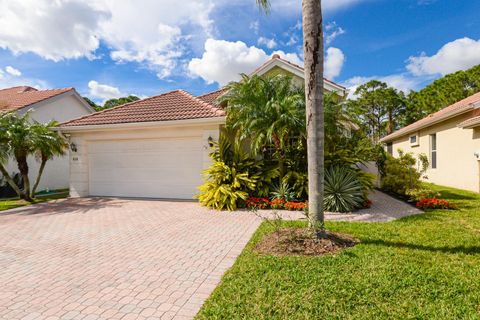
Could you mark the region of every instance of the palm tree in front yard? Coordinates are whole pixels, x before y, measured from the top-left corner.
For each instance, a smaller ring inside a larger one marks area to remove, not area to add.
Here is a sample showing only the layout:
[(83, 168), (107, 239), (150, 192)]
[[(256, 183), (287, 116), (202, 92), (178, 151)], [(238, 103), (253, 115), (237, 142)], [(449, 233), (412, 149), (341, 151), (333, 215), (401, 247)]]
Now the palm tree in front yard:
[(304, 94), (303, 90), (294, 86), (291, 78), (281, 75), (277, 75), (273, 77), (266, 77), (242, 75), (242, 80), (238, 82), (233, 82), (228, 85), (227, 93), (220, 98), (220, 102), (227, 102), (227, 127), (236, 133), (240, 141), (249, 140), (254, 154), (260, 154), (266, 146), (273, 145), (275, 152), (274, 156), (278, 161), (278, 165), (281, 179), (285, 174), (285, 152), (292, 138), (305, 137), (305, 115)]
[(33, 187), (31, 191), (31, 197), (34, 198), (44, 170), (46, 163), (50, 160), (57, 156), (61, 156), (65, 155), (68, 145), (65, 139), (59, 134), (52, 129), (58, 125), (58, 121), (52, 121), (44, 125), (40, 125), (38, 124), (32, 128), (35, 132), (36, 140), (37, 138), (35, 154), (36, 159), (40, 162), (39, 170)]
[[(323, 33), (321, 0), (302, 0), (302, 12), (304, 47), (304, 67), (306, 110), (308, 174), (309, 186), (309, 215), (310, 225), (318, 237), (325, 236), (323, 204), (324, 184), (324, 122), (323, 99), (323, 74), (324, 66)], [(270, 4), (269, 0), (256, 0), (258, 5), (268, 14), (270, 8)]]
[[(29, 175), (28, 157), (36, 154), (40, 155), (41, 163), (39, 175), (33, 189), (35, 191), (46, 163), (52, 156), (62, 154), (66, 144), (58, 133), (51, 131), (54, 121), (47, 125), (31, 121), (28, 113), (24, 115), (19, 115), (15, 113), (8, 113), (0, 116), (0, 171), (8, 183), (15, 191), (20, 198), (30, 202), (33, 201), (34, 196), (31, 190)], [(17, 187), (13, 180), (3, 165), (12, 158), (17, 162), (18, 169), (23, 181), (23, 190)]]

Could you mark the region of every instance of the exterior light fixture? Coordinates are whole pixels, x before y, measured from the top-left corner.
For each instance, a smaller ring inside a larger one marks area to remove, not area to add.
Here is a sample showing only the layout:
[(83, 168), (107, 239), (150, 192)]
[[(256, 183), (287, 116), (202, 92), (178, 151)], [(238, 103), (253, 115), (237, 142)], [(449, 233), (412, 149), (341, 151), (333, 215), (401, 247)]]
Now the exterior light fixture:
[(75, 143), (71, 143), (70, 145), (70, 149), (72, 152), (76, 152), (78, 151), (77, 147)]

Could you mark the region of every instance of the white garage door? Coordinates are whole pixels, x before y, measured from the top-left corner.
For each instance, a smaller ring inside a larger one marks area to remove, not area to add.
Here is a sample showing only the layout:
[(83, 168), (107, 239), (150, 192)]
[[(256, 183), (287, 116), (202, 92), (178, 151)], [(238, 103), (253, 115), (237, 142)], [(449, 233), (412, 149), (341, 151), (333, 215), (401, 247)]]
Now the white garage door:
[(197, 188), (202, 182), (202, 145), (200, 137), (178, 138), (102, 141), (89, 143), (89, 193), (93, 196), (108, 196), (191, 199), (198, 192)]

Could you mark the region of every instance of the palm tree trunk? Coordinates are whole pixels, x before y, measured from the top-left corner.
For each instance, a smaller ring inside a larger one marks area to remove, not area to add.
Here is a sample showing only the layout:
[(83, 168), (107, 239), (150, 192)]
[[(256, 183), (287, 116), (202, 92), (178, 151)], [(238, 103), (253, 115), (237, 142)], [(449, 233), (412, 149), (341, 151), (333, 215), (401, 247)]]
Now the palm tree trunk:
[(34, 202), (30, 195), (30, 191), (29, 170), (27, 160), (27, 156), (22, 154), (16, 156), (17, 163), (19, 171), (22, 177), (24, 183), (23, 198), (25, 200), (30, 202)]
[(5, 168), (1, 163), (0, 166), (0, 172), (3, 176), (12, 189), (16, 192), (19, 197), (20, 198), (24, 199), (24, 194), (16, 184), (9, 174)]
[(304, 39), (305, 82), (307, 133), (307, 146), (309, 189), (309, 214), (310, 226), (319, 238), (325, 235), (323, 203), (324, 185), (324, 123), (323, 100), (323, 67), (324, 56), (321, 0), (302, 0), (303, 29)]
[(42, 158), (40, 166), (36, 180), (33, 187), (31, 191), (31, 198), (35, 198), (35, 194), (40, 181), (46, 164), (48, 160), (49, 159), (46, 159)]

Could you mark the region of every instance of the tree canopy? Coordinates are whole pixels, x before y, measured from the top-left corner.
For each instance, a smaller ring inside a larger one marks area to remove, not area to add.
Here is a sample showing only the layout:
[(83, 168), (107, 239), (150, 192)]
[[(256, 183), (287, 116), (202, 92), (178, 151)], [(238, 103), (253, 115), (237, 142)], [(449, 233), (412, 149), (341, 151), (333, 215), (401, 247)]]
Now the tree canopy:
[(84, 100), (92, 107), (97, 111), (99, 111), (128, 103), (135, 101), (140, 100), (140, 98), (134, 95), (129, 95), (129, 96), (117, 98), (110, 99), (106, 101), (103, 105), (99, 105), (87, 97), (83, 97)]
[(359, 98), (348, 101), (348, 110), (354, 120), (356, 119), (367, 135), (371, 137), (372, 141), (377, 142), (383, 136), (392, 132), (400, 127), (403, 123), (403, 118), (405, 113), (406, 101), (404, 94), (389, 86), (386, 83), (375, 80), (373, 80), (356, 88), (355, 94)]
[(440, 110), (473, 94), (480, 92), (480, 64), (465, 71), (459, 71), (445, 76), (435, 81), (418, 92), (411, 92), (408, 97), (407, 111), (406, 113), (405, 124), (409, 124), (421, 119), (429, 114)]

